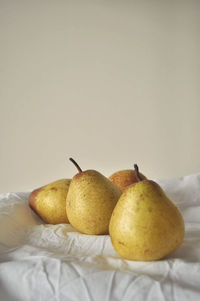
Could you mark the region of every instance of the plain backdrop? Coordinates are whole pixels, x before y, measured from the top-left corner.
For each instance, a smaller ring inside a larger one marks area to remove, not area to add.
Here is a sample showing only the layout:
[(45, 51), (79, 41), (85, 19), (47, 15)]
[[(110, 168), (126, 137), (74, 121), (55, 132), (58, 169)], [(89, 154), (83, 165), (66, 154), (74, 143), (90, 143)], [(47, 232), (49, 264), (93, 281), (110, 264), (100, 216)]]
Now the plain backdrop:
[(200, 119), (200, 0), (175, 0), (171, 1), (157, 0), (114, 0), (31, 0), (0, 0), (0, 192), (23, 191), (35, 188), (61, 178), (70, 178), (77, 172), (68, 158), (72, 157), (77, 160), (83, 169), (95, 169), (107, 176), (118, 170), (133, 168), (133, 164), (137, 163), (144, 174), (150, 178), (171, 178), (200, 172), (200, 141), (199, 137)]

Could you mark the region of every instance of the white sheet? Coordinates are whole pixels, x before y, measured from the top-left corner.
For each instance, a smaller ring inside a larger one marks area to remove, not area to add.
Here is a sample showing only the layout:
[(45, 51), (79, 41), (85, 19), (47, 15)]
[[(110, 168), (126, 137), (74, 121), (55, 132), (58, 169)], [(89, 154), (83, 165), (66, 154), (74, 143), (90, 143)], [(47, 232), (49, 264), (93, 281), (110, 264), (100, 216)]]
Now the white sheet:
[(29, 192), (21, 193), (9, 193), (0, 195), (0, 301), (32, 301), (46, 300), (89, 301), (93, 300), (100, 301), (158, 300), (193, 301), (200, 301), (200, 173), (181, 178), (157, 181), (174, 201), (182, 212), (185, 221), (186, 231), (184, 242), (180, 249), (165, 259), (155, 262), (134, 262), (121, 259), (115, 252), (112, 247), (109, 236), (92, 236), (80, 234), (69, 225), (45, 225), (28, 206), (28, 200)]

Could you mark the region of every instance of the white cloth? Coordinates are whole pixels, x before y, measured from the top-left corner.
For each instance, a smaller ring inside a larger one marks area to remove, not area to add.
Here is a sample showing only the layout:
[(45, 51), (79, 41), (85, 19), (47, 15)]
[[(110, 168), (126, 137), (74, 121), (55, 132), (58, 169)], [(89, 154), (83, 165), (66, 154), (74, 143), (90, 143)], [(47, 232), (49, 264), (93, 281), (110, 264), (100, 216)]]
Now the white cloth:
[(123, 260), (115, 252), (111, 244), (109, 236), (92, 236), (80, 234), (69, 225), (62, 224), (58, 225), (45, 225), (28, 206), (29, 192), (21, 193), (9, 193), (0, 195), (0, 301), (46, 301), (67, 301), (131, 301), (136, 300), (171, 301), (200, 300), (200, 173), (176, 179), (156, 180), (163, 188), (171, 199), (176, 203), (183, 215), (186, 227), (186, 232), (183, 244), (178, 250), (163, 260), (152, 262), (138, 262)]

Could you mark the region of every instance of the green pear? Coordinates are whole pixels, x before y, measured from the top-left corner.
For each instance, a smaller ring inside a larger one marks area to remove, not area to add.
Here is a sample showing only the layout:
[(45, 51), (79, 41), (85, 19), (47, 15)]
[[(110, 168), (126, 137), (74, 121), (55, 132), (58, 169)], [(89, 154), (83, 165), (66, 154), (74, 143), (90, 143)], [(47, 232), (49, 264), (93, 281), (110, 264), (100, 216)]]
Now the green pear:
[(79, 172), (72, 178), (68, 192), (66, 200), (66, 209), (68, 218), (71, 225), (80, 232), (93, 235), (108, 234), (109, 223), (112, 212), (121, 194), (121, 192), (119, 188), (103, 175), (97, 171), (93, 170), (89, 170), (83, 171), (77, 163), (71, 158), (70, 159), (77, 168)]
[(121, 196), (112, 214), (110, 221), (109, 230), (111, 241), (116, 252), (124, 259), (140, 261), (149, 261), (158, 260), (168, 255), (179, 248), (183, 240), (185, 228), (183, 218), (180, 212), (173, 202), (170, 200), (160, 186), (155, 182), (151, 180), (143, 179), (140, 177), (137, 165), (135, 165), (135, 169), (137, 176), (138, 182), (128, 187)]
[(69, 179), (63, 179), (56, 181), (39, 188), (32, 191), (29, 198), (29, 204), (32, 209), (47, 223), (52, 224), (69, 223), (66, 213), (66, 198), (71, 180)]

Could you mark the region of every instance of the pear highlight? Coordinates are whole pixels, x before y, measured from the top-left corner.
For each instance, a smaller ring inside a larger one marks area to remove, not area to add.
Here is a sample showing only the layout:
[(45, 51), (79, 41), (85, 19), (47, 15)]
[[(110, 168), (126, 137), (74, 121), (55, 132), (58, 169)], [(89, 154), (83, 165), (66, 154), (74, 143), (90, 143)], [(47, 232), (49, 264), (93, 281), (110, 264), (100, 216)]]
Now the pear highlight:
[(138, 182), (127, 188), (121, 196), (113, 212), (110, 220), (109, 231), (113, 246), (118, 255), (125, 259), (139, 261), (152, 261), (161, 259), (179, 248), (183, 240), (185, 230), (183, 217), (178, 209), (172, 201), (167, 196), (160, 186), (155, 181), (144, 179), (140, 176), (137, 165), (135, 165), (135, 169), (137, 180)]
[(71, 180), (69, 179), (63, 179), (56, 181), (35, 190), (31, 192), (29, 199), (29, 204), (32, 209), (47, 223), (52, 224), (69, 223), (66, 213), (66, 198)]
[(70, 158), (70, 161), (75, 165), (79, 172), (72, 178), (66, 200), (66, 210), (69, 221), (73, 227), (82, 233), (94, 235), (108, 234), (109, 223), (112, 212), (121, 194), (120, 189), (103, 175), (95, 170), (89, 170), (83, 171), (74, 159)]

